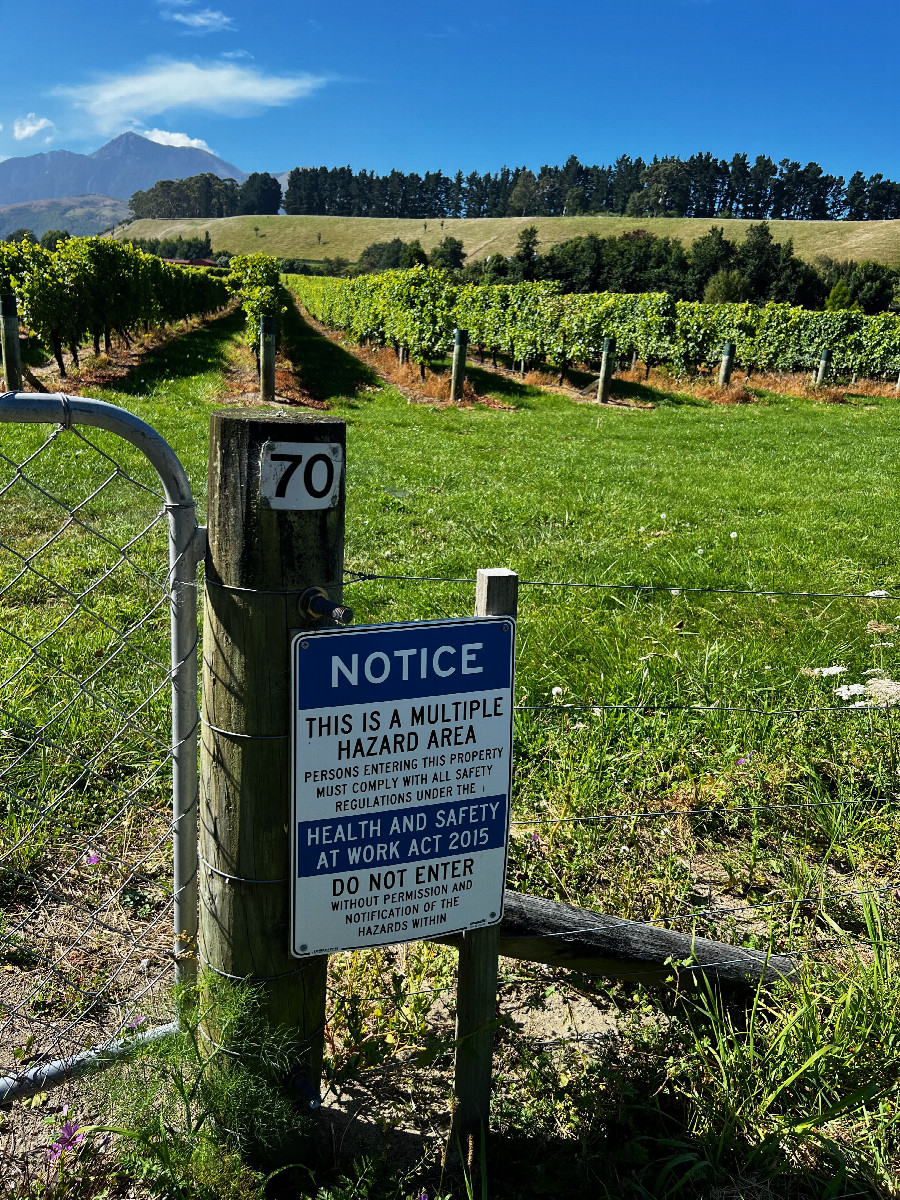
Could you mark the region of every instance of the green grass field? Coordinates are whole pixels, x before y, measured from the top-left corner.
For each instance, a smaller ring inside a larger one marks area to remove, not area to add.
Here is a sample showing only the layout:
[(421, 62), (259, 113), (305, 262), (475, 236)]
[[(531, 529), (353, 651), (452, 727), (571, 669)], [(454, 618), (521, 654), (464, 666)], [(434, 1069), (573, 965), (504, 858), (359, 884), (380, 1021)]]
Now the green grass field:
[[(856, 397), (837, 405), (761, 393), (756, 404), (725, 406), (658, 393), (653, 410), (598, 408), (480, 371), (476, 384), (508, 409), (417, 404), (375, 380), (353, 355), (291, 314), (284, 337), (302, 384), (348, 422), (347, 569), (379, 575), (472, 578), (479, 566), (511, 566), (521, 577), (517, 695), (525, 710), (517, 718), (511, 886), (615, 915), (664, 922), (711, 937), (800, 955), (803, 982), (730, 1008), (704, 992), (682, 999), (506, 963), (500, 1007), (523, 995), (536, 1011), (558, 993), (570, 1004), (587, 1004), (613, 1021), (616, 1036), (588, 1044), (577, 1039), (536, 1040), (507, 1027), (498, 1034), (494, 1141), (487, 1160), (490, 1196), (707, 1197), (891, 1196), (900, 1188), (900, 1122), (896, 862), (900, 848), (895, 721), (892, 709), (843, 709), (834, 686), (900, 675), (900, 600), (727, 594), (688, 588), (851, 593), (900, 590), (895, 457), (900, 400)], [(379, 950), (338, 958), (332, 983), (343, 998), (331, 1012), (329, 1068), (337, 1081), (390, 1062), (394, 1054), (447, 1044), (447, 1018), (421, 988), (445, 986), (452, 977), (451, 953), (418, 945), (401, 958)], [(221, 368), (239, 351), (237, 318), (230, 315), (155, 352), (117, 390), (102, 393), (155, 425), (181, 456), (203, 507), (208, 415), (218, 404)], [(473, 584), (380, 578), (348, 584), (344, 594), (362, 623), (450, 616), (472, 611)], [(466, 1192), (430, 1164), (406, 1169), (383, 1163), (365, 1168), (353, 1191), (309, 1194), (394, 1198)], [(408, 1067), (409, 1092), (446, 1113), (438, 1051)], [(50, 602), (37, 593), (4, 612), (38, 629)], [(386, 1123), (408, 1120), (417, 1103), (399, 1089), (380, 1111)], [(4, 543), (41, 517), (0, 509)], [(5, 427), (4, 453), (18, 459), (33, 443), (33, 434)], [(535, 586), (536, 582), (655, 585), (661, 590)], [(82, 667), (95, 651), (86, 641), (73, 647)], [(837, 679), (809, 673), (834, 664), (847, 668)], [(6, 835), (21, 815), (9, 808)]]
[[(116, 238), (139, 238), (201, 235), (208, 230), (215, 250), (236, 253), (266, 252), (278, 257), (295, 257), (318, 261), (339, 257), (355, 262), (366, 245), (399, 237), (407, 241), (418, 237), (425, 249), (431, 251), (445, 235), (462, 239), (468, 256), (475, 261), (493, 253), (512, 254), (518, 233), (525, 226), (536, 225), (542, 249), (573, 237), (594, 233), (600, 236), (616, 236), (627, 230), (642, 228), (689, 243), (706, 233), (712, 225), (724, 225), (727, 236), (740, 241), (751, 221), (689, 218), (646, 219), (600, 216), (435, 220), (293, 216), (280, 215), (217, 219), (141, 220), (116, 229)], [(868, 222), (813, 222), (771, 221), (773, 238), (782, 243), (792, 238), (796, 253), (809, 261), (822, 254), (839, 259), (871, 259), (900, 267), (900, 221)]]

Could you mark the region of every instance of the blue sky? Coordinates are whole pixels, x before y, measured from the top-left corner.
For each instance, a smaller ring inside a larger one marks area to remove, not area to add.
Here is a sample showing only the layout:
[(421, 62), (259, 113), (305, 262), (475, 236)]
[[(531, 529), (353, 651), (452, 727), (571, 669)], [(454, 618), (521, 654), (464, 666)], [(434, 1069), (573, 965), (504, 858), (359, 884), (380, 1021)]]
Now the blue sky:
[(623, 153), (647, 157), (707, 150), (726, 158), (738, 151), (819, 162), (825, 170), (847, 176), (856, 169), (900, 179), (897, 50), (900, 16), (897, 0), (858, 0), (853, 6), (828, 0), (533, 0), (458, 0), (454, 5), (316, 0), (147, 0), (134, 6), (111, 0), (39, 0), (33, 4), (3, 4), (0, 29), (18, 64), (0, 102), (0, 158), (58, 148), (88, 152), (127, 128), (179, 144), (202, 144), (245, 170), (283, 171), (297, 165), (343, 165), (378, 170), (495, 170), (504, 164), (537, 167), (577, 154), (583, 162), (610, 162)]

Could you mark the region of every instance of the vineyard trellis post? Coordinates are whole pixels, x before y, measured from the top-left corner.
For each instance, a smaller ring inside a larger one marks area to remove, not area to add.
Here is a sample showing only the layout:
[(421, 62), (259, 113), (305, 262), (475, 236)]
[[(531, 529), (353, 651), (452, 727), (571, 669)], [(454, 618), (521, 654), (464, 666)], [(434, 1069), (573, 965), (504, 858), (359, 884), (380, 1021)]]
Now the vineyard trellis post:
[[(465, 932), (460, 939), (457, 988), (456, 1043), (454, 1078), (455, 1107), (451, 1140), (451, 1151), (458, 1140), (470, 1169), (478, 1163), (481, 1138), (489, 1130), (489, 1118), (494, 1030), (497, 992), (499, 925)], [(500, 616), (517, 617), (518, 593), (518, 574), (511, 569), (478, 569), (476, 588), (475, 616)]]
[(276, 343), (276, 321), (274, 316), (263, 314), (260, 318), (260, 337), (259, 354), (260, 376), (260, 400), (265, 403), (273, 403), (275, 398), (275, 365)]
[(457, 403), (462, 397), (465, 379), (466, 357), (468, 342), (468, 333), (467, 329), (455, 328), (454, 332), (451, 383), (451, 400)]
[(597, 394), (598, 402), (606, 403), (609, 398), (611, 381), (615, 366), (616, 341), (615, 337), (606, 337), (603, 342), (600, 376), (598, 381)]
[(718, 386), (723, 388), (728, 386), (730, 382), (733, 369), (736, 349), (735, 343), (728, 341), (723, 344), (721, 362), (718, 380)]
[[(343, 574), (345, 421), (328, 418), (261, 417), (258, 409), (215, 413), (211, 420), (203, 680), (204, 724), (201, 749), (200, 958), (208, 970), (226, 980), (245, 981), (257, 989), (264, 1017), (292, 1033), (311, 1106), (317, 1106), (323, 1049), (327, 956), (294, 959), (289, 952), (290, 904), (289, 874), (290, 736), (289, 631), (312, 627), (317, 619), (299, 607), (306, 591), (322, 586), (339, 602)], [(336, 502), (332, 507), (300, 508), (290, 489), (303, 486), (311, 445), (340, 447)], [(265, 482), (266, 462), (272, 471), (269, 486)]]
[(829, 372), (832, 359), (832, 351), (828, 348), (824, 348), (821, 353), (815, 377), (815, 386), (822, 386)]
[(19, 341), (19, 325), (16, 296), (8, 291), (0, 295), (0, 345), (2, 345), (2, 357), (5, 388), (8, 392), (17, 392), (22, 390), (22, 376)]

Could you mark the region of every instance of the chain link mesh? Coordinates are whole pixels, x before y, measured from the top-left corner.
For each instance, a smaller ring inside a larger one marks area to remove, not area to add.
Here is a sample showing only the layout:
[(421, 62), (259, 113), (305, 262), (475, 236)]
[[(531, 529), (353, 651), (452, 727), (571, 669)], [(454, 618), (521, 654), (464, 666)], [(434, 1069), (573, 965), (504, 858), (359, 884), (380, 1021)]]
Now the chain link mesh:
[(30, 1065), (72, 1055), (139, 1027), (168, 1006), (163, 995), (172, 978), (170, 606), (165, 498), (154, 470), (137, 450), (105, 431), (5, 425), (0, 453), (0, 1075), (12, 1076)]

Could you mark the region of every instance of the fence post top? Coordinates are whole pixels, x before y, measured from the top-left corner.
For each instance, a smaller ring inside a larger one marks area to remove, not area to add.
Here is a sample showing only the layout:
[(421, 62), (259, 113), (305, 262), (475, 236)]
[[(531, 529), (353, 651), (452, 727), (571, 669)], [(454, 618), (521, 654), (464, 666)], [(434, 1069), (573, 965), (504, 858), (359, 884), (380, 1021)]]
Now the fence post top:
[(221, 409), (214, 411), (210, 418), (212, 428), (221, 427), (227, 424), (239, 424), (262, 426), (280, 425), (288, 436), (301, 432), (307, 434), (312, 433), (312, 427), (317, 427), (316, 432), (321, 436), (346, 431), (346, 420), (328, 413), (305, 411), (301, 413), (280, 409), (270, 410), (263, 407)]

